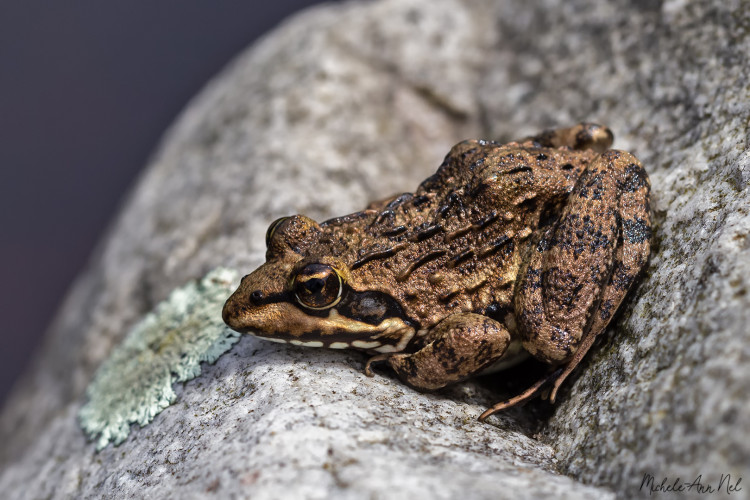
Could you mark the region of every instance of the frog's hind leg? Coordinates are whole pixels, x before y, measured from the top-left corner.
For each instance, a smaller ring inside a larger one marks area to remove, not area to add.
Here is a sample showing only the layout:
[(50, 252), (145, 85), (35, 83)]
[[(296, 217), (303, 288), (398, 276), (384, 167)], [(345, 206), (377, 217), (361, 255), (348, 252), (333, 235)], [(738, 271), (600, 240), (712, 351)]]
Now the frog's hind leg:
[(566, 378), (580, 362), (593, 343), (597, 335), (604, 331), (631, 287), (645, 268), (650, 256), (650, 241), (651, 235), (649, 199), (650, 191), (650, 182), (647, 174), (638, 160), (628, 154), (613, 152), (617, 154), (618, 170), (624, 175), (620, 185), (620, 244), (616, 247), (613, 269), (592, 317), (589, 322), (589, 330), (582, 340), (575, 354), (555, 381), (549, 395), (549, 401), (554, 402), (558, 388)]
[(529, 137), (518, 142), (525, 146), (554, 148), (565, 147), (575, 150), (584, 150), (589, 149), (602, 153), (610, 148), (614, 139), (612, 132), (607, 127), (592, 123), (587, 123), (583, 122), (572, 127), (552, 130), (546, 130), (535, 136)]
[(564, 369), (555, 377), (549, 400), (554, 401), (558, 387), (578, 364), (601, 332), (607, 325), (635, 280), (645, 266), (649, 253), (650, 228), (649, 185), (648, 176), (636, 158), (626, 152), (608, 151), (596, 159), (582, 174), (569, 198), (560, 218), (543, 232), (537, 245), (533, 248), (521, 275), (515, 297), (515, 308), (525, 348), (538, 359)]
[(409, 385), (422, 390), (434, 390), (468, 378), (479, 373), (496, 361), (506, 352), (511, 340), (508, 330), (500, 323), (488, 317), (472, 313), (459, 313), (448, 317), (436, 325), (426, 336), (424, 346), (412, 354), (400, 353), (377, 355), (369, 360), (366, 367), (366, 373), (370, 375), (370, 365), (374, 362), (385, 360), (401, 379)]

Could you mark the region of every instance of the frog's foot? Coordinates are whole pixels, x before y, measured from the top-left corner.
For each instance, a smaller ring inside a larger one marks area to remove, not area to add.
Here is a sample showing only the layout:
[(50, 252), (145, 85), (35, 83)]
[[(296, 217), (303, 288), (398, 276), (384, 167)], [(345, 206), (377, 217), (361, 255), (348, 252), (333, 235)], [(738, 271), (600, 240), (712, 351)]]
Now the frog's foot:
[(611, 131), (606, 127), (592, 123), (581, 123), (572, 127), (553, 130), (547, 130), (535, 136), (527, 138), (519, 142), (524, 145), (530, 145), (536, 147), (547, 147), (552, 148), (567, 147), (574, 150), (583, 150), (590, 149), (603, 154), (612, 144), (614, 137)]
[(411, 386), (423, 390), (434, 390), (465, 379), (477, 374), (502, 357), (510, 343), (510, 334), (502, 324), (488, 317), (472, 313), (460, 313), (448, 317), (433, 328), (425, 337), (426, 344), (419, 350), (410, 354), (399, 353), (376, 356), (369, 360), (366, 370), (372, 362), (384, 360), (395, 371), (399, 378)]
[(527, 389), (522, 393), (507, 400), (502, 401), (489, 408), (479, 416), (478, 420), (482, 422), (491, 415), (498, 412), (523, 403), (538, 396), (550, 382), (554, 380), (561, 373), (562, 369), (558, 369), (544, 377)]

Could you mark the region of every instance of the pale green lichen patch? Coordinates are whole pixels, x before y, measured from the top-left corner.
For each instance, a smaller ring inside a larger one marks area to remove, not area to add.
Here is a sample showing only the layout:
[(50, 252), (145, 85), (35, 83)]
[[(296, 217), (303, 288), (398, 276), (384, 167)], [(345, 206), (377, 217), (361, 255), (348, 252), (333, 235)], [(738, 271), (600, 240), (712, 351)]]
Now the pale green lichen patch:
[(200, 362), (213, 363), (239, 339), (239, 334), (226, 327), (220, 315), (223, 303), (236, 286), (240, 273), (224, 268), (216, 268), (199, 281), (190, 283), (173, 291), (167, 299), (159, 304), (138, 323), (98, 370), (86, 393), (88, 400), (79, 413), (79, 422), (85, 433), (96, 442), (97, 451), (103, 448), (111, 441), (117, 446), (127, 438), (132, 424), (145, 426), (159, 413), (177, 399), (172, 384), (189, 380), (201, 374)]

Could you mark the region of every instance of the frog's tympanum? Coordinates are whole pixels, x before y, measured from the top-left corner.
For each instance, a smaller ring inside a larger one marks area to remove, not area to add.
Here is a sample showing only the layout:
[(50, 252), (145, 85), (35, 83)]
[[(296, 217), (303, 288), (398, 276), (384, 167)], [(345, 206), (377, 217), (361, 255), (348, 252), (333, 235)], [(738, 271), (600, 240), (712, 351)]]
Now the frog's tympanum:
[(648, 261), (651, 236), (648, 175), (637, 159), (629, 153), (609, 149), (614, 137), (606, 127), (583, 124), (506, 144), (477, 140), (464, 141), (453, 147), (436, 173), (424, 181), (414, 193), (401, 194), (356, 213), (318, 223), (302, 214), (278, 219), (268, 228), (266, 263), (246, 277), (224, 306), (223, 318), (231, 328), (271, 340), (305, 346), (358, 349), (373, 355), (365, 368), (369, 376), (371, 362), (385, 361), (405, 383), (421, 390), (433, 390), (518, 361), (527, 353), (550, 366), (549, 372), (522, 394), (491, 407), (479, 419), (543, 393), (553, 402), (559, 386), (582, 359), (597, 336), (603, 331)]

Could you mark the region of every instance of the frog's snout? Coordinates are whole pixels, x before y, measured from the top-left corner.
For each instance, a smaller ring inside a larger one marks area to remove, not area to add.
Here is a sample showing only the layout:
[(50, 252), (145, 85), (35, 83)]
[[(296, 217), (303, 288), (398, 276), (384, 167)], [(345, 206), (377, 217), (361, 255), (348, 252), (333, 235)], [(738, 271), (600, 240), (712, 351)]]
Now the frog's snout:
[(241, 330), (243, 326), (240, 320), (242, 307), (237, 297), (239, 291), (235, 291), (227, 300), (224, 305), (222, 311), (222, 319), (228, 326), (234, 330), (239, 331)]

